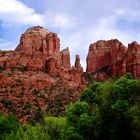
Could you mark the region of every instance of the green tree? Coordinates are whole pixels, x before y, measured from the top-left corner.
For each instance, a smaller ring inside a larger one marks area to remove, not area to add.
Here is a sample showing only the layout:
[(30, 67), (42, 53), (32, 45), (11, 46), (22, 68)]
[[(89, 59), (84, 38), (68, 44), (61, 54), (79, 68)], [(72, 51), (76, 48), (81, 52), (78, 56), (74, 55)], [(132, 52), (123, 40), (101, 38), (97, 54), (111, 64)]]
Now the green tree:
[[(122, 77), (115, 81), (116, 80), (109, 81), (102, 83), (94, 83), (88, 88), (84, 91), (80, 97), (80, 101), (82, 101), (71, 105), (70, 106), (67, 110), (67, 124), (66, 131), (65, 131), (67, 135), (73, 137), (71, 138), (72, 140), (74, 136), (80, 137), (84, 140), (133, 140), (139, 140), (140, 136), (140, 82), (139, 80), (135, 80), (133, 79), (131, 74), (127, 74)], [(84, 105), (87, 106), (86, 109), (83, 109), (82, 104), (84, 100)], [(91, 110), (92, 107), (92, 112)]]
[(13, 131), (15, 134), (18, 129), (20, 125), (15, 117), (12, 115), (7, 116), (7, 117), (2, 115), (1, 113), (0, 116), (0, 140), (5, 140), (6, 135), (9, 134)]
[(45, 129), (50, 137), (51, 137), (51, 140), (60, 140), (62, 137), (63, 133), (66, 123), (66, 118), (58, 117), (46, 117), (45, 120)]
[(89, 105), (85, 102), (81, 102), (79, 101), (75, 103), (71, 103), (69, 107), (67, 109), (66, 114), (68, 123), (72, 124), (76, 126), (77, 126), (78, 120), (80, 116), (81, 115), (85, 113), (88, 113), (89, 107)]

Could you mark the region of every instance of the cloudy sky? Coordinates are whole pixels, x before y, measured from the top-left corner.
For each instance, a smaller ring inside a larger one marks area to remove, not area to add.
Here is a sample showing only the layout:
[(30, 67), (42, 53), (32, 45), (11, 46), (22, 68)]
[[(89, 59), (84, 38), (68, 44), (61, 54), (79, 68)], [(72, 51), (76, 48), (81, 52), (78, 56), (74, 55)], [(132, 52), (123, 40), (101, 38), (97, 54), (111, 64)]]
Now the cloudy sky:
[(134, 40), (140, 42), (140, 0), (0, 0), (0, 50), (10, 50), (15, 48), (18, 44), (20, 35), (28, 28), (32, 26), (39, 25), (44, 27), (48, 29), (49, 31), (56, 32), (61, 40), (61, 50), (69, 46), (71, 53), (71, 57), (72, 63), (75, 58), (75, 54), (80, 54), (82, 64), (85, 68), (85, 60), (87, 55), (88, 49), (90, 44), (100, 39), (107, 39), (116, 38), (123, 42), (127, 47), (127, 44)]

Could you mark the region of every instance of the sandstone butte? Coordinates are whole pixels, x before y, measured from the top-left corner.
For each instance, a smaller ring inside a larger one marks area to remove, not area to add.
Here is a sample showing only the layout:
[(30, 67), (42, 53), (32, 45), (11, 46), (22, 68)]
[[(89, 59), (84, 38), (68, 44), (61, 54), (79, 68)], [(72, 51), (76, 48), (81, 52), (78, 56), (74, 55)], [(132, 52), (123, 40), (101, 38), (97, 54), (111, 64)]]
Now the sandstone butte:
[(133, 74), (133, 77), (136, 79), (140, 79), (140, 45), (135, 42), (135, 41), (130, 44), (128, 44), (128, 47), (125, 47), (120, 41), (116, 39), (111, 39), (113, 40), (104, 41), (106, 40), (100, 40), (90, 45), (88, 55), (86, 61), (87, 61), (87, 65), (86, 72), (91, 75), (91, 79), (98, 80), (103, 80), (107, 78), (108, 77), (113, 77), (111, 76), (119, 77), (123, 75), (128, 72)]
[(80, 56), (76, 55), (75, 63), (74, 66), (71, 66), (70, 57), (70, 52), (68, 47), (60, 52), (60, 40), (56, 33), (50, 32), (46, 29), (39, 26), (35, 26), (28, 29), (25, 33), (21, 35), (20, 42), (16, 49), (12, 51), (0, 51), (0, 110), (5, 114), (14, 113), (18, 118), (20, 122), (25, 123), (34, 118), (38, 110), (49, 113), (56, 116), (63, 115), (66, 105), (79, 99), (80, 94), (87, 86), (90, 78), (91, 81), (94, 80), (102, 81), (108, 78), (112, 78), (112, 76), (119, 77), (127, 72), (131, 72), (136, 80), (140, 78), (140, 45), (135, 42), (133, 42), (126, 47), (122, 43), (116, 39), (111, 40), (107, 41), (103, 40), (100, 40), (90, 45), (88, 54), (87, 59), (87, 67), (85, 73), (80, 63)]

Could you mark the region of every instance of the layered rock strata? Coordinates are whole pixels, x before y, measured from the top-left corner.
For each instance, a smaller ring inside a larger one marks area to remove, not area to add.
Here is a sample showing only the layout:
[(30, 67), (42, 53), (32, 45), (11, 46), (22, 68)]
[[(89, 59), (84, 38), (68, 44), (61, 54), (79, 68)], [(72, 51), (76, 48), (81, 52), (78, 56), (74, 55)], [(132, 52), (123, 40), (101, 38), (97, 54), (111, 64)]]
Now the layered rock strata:
[(38, 109), (44, 112), (48, 112), (56, 116), (63, 115), (64, 110), (66, 105), (79, 99), (81, 93), (86, 86), (87, 88), (87, 82), (95, 80), (102, 81), (108, 78), (117, 77), (121, 76), (127, 72), (131, 72), (136, 80), (140, 78), (140, 46), (137, 42), (133, 42), (126, 47), (118, 40), (114, 39), (106, 41), (104, 40), (100, 40), (90, 45), (88, 54), (87, 59), (87, 65), (86, 72), (84, 72), (80, 62), (80, 58), (77, 54), (74, 66), (71, 66), (70, 57), (70, 52), (68, 47), (60, 52), (60, 40), (56, 33), (50, 32), (46, 29), (39, 26), (35, 26), (28, 29), (25, 33), (21, 35), (20, 42), (16, 49), (13, 51), (0, 51), (0, 110), (5, 114), (14, 113), (19, 119), (23, 123), (27, 123), (31, 119), (33, 119)]
[(88, 54), (87, 59), (87, 65), (86, 72), (94, 76), (93, 80), (94, 79), (99, 80), (103, 80), (109, 75), (117, 77), (119, 77), (128, 72), (132, 73), (135, 79), (136, 77), (136, 79), (140, 78), (140, 62), (139, 64), (140, 58), (140, 45), (136, 42), (132, 42), (132, 43), (128, 45), (128, 48), (123, 45), (120, 41), (116, 39), (111, 39), (113, 40), (104, 41), (106, 40), (100, 40), (90, 45)]
[(17, 116), (22, 123), (26, 123), (28, 121), (33, 118), (37, 110), (40, 109), (44, 112), (50, 112), (54, 115), (61, 115), (65, 109), (65, 107), (69, 102), (78, 100), (81, 92), (86, 86), (86, 81), (85, 81), (81, 70), (79, 70), (80, 62), (79, 56), (76, 67), (71, 67), (70, 59), (70, 55), (69, 48), (63, 49), (65, 50), (60, 51), (60, 40), (56, 33), (49, 32), (48, 30), (43, 28), (39, 26), (35, 26), (28, 29), (25, 33), (21, 35), (20, 42), (16, 49), (13, 51), (0, 51), (0, 110), (2, 110), (4, 114), (13, 113)]

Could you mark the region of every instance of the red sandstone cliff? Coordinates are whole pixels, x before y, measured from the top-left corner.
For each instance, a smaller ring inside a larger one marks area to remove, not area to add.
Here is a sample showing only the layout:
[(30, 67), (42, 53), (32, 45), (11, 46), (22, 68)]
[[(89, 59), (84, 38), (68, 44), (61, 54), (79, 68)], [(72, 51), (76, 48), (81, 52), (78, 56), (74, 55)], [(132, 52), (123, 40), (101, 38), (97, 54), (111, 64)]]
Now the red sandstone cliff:
[(83, 68), (80, 63), (80, 56), (78, 55), (76, 55), (75, 65), (75, 69), (79, 72), (77, 73), (83, 73)]
[[(48, 30), (38, 26), (29, 28), (20, 38), (20, 42), (15, 51), (0, 51), (0, 109), (4, 114), (13, 113), (17, 116), (23, 124), (32, 119), (38, 108), (45, 112), (48, 111), (54, 115), (60, 115), (65, 110), (65, 106), (72, 101), (78, 100), (81, 92), (87, 85), (84, 75), (83, 69), (80, 63), (80, 59), (79, 55), (76, 55), (75, 65), (71, 68), (70, 57), (70, 52), (68, 47), (60, 52), (60, 40), (56, 33), (49, 32)], [(105, 80), (109, 76), (121, 76), (127, 72), (131, 72), (136, 79), (140, 79), (140, 45), (135, 42), (133, 42), (126, 47), (122, 43), (116, 39), (105, 41), (101, 40), (94, 43), (90, 45), (88, 54), (87, 59), (87, 63), (86, 74), (90, 75), (92, 80)]]
[[(14, 50), (16, 51), (1, 51), (0, 54), (0, 66), (6, 68), (10, 68), (19, 66), (20, 67), (24, 67), (29, 71), (42, 71), (48, 74), (53, 75), (59, 75), (63, 76), (66, 74), (68, 74), (69, 75), (72, 68), (71, 69), (70, 59), (70, 55), (69, 48), (67, 48), (63, 50), (60, 52), (60, 40), (57, 36), (57, 34), (50, 32), (47, 30), (39, 26), (30, 28), (21, 36), (20, 43), (16, 49)], [(80, 64), (78, 64), (78, 67), (80, 67)], [(74, 69), (77, 70), (77, 67)], [(78, 72), (81, 73), (82, 73), (82, 71)], [(78, 60), (79, 62), (77, 63), (80, 63), (80, 61)]]
[(64, 68), (69, 70), (71, 68), (70, 57), (70, 52), (68, 46), (67, 48), (61, 51), (61, 55), (62, 65)]
[(107, 41), (103, 40), (97, 41), (97, 42), (90, 45), (88, 54), (87, 59), (87, 67), (86, 72), (92, 75), (94, 80), (104, 80), (108, 75), (120, 77), (121, 76), (127, 72), (129, 72), (133, 74), (134, 78), (140, 78), (140, 45), (136, 43), (138, 42), (133, 42), (127, 46), (129, 47), (128, 48), (124, 46), (121, 42), (116, 39), (112, 39), (114, 40), (109, 40)]
[(78, 56), (76, 67), (71, 67), (70, 60), (70, 53), (68, 47), (60, 52), (60, 40), (56, 34), (49, 31), (39, 26), (37, 26), (28, 29), (25, 33), (21, 35), (19, 46), (13, 51), (0, 51), (0, 110), (2, 110), (4, 114), (11, 112), (15, 114), (19, 118), (21, 122), (25, 123), (33, 116), (37, 109), (40, 109), (45, 112), (48, 111), (55, 115), (61, 114), (65, 110), (65, 105), (72, 101), (75, 101), (79, 99), (79, 95), (86, 85), (86, 83), (82, 74), (80, 62), (80, 58)]
[(140, 77), (140, 46), (137, 42), (133, 42), (130, 44), (128, 44), (128, 48), (126, 62), (126, 72), (131, 72), (133, 75), (135, 79), (139, 79)]

